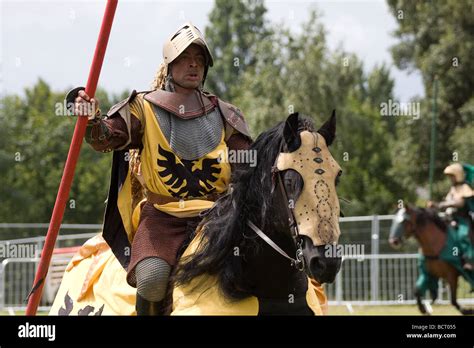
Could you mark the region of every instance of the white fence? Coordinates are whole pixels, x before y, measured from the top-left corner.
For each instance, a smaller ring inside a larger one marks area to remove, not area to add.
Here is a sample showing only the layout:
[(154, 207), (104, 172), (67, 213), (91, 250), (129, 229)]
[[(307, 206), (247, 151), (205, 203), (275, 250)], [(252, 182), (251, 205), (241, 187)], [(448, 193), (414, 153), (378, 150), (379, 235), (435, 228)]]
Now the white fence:
[[(416, 241), (408, 242), (401, 252), (395, 253), (388, 244), (389, 229), (393, 215), (376, 216), (345, 217), (340, 219), (341, 233), (340, 244), (355, 246), (363, 252), (358, 256), (350, 255), (344, 257), (342, 266), (334, 284), (326, 284), (326, 291), (331, 304), (393, 305), (415, 303), (414, 287), (418, 274)], [(32, 286), (40, 252), (44, 242), (44, 237), (37, 237), (4, 241), (0, 241), (6, 245), (35, 245), (36, 254), (28, 258), (0, 258), (0, 310), (12, 309), (19, 310), (26, 308), (25, 300)], [(58, 248), (82, 245), (87, 239), (93, 236), (101, 229), (102, 225), (70, 225), (64, 224), (61, 229), (56, 246)], [(60, 275), (63, 271), (71, 255), (64, 255), (60, 257), (53, 257), (52, 264), (45, 286), (45, 290), (40, 309), (47, 310), (50, 306), (59, 283)], [(474, 295), (469, 293), (470, 287), (462, 280), (457, 293), (459, 303), (474, 303)], [(23, 228), (41, 228), (45, 233), (49, 224), (0, 224), (0, 237), (2, 229)], [(441, 280), (438, 295), (438, 303), (449, 303), (449, 290)], [(64, 235), (65, 231), (75, 231), (78, 230), (94, 231), (94, 233), (84, 233)]]
[[(341, 304), (350, 303), (354, 305), (391, 305), (416, 304), (414, 289), (415, 283), (418, 276), (418, 254), (379, 254), (377, 255), (367, 255), (362, 258), (358, 257), (344, 257), (341, 269), (334, 283), (326, 285), (326, 290), (330, 304)], [(459, 304), (474, 304), (474, 297), (470, 292), (470, 286), (462, 279), (458, 284), (457, 296)], [(448, 285), (443, 281), (439, 280), (438, 294), (436, 304), (450, 304), (450, 293)]]
[[(26, 299), (32, 287), (37, 268), (39, 261), (40, 254), (44, 244), (44, 236), (36, 237), (0, 241), (2, 251), (7, 253), (7, 255), (0, 254), (0, 311), (11, 310), (25, 310), (27, 303)], [(66, 266), (73, 254), (63, 253), (59, 255), (53, 255), (49, 272), (45, 284), (42, 298), (39, 309), (44, 311), (49, 309), (59, 285), (61, 279)], [(96, 235), (101, 229), (103, 225), (95, 224), (63, 224), (56, 243), (56, 248), (64, 248), (82, 245), (88, 239)], [(43, 235), (45, 235), (48, 228), (48, 224), (26, 224), (0, 223), (0, 236), (4, 230), (12, 231), (22, 229), (39, 229)], [(78, 232), (81, 231), (96, 231), (93, 233), (81, 233), (69, 234), (72, 232)], [(12, 257), (5, 257), (13, 251), (19, 254)]]

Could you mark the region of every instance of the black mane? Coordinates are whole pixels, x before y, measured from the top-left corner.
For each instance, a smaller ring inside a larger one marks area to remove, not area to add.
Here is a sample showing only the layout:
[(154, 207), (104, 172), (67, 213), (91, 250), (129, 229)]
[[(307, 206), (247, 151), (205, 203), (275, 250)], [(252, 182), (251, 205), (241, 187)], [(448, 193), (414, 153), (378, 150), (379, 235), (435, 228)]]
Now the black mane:
[(422, 227), (426, 225), (430, 221), (434, 223), (438, 228), (445, 232), (447, 231), (447, 226), (445, 222), (440, 218), (436, 210), (432, 209), (422, 208), (415, 208), (414, 210), (416, 214), (416, 223), (418, 227)]
[[(272, 203), (273, 182), (272, 177), (272, 167), (284, 143), (284, 137), (283, 133), (285, 125), (284, 120), (271, 129), (260, 134), (250, 149), (257, 152), (257, 166), (251, 167), (247, 164), (242, 165), (232, 174), (232, 192), (218, 200), (202, 221), (204, 240), (198, 247), (196, 253), (191, 256), (182, 258), (174, 277), (175, 286), (188, 284), (197, 277), (206, 274), (216, 277), (221, 290), (226, 297), (233, 299), (241, 299), (251, 295), (251, 286), (245, 276), (244, 261), (246, 256), (253, 255), (258, 251), (259, 244), (254, 233), (249, 231), (246, 224), (247, 219), (251, 221), (263, 230), (274, 223), (275, 216), (268, 216)], [(300, 117), (298, 131), (304, 128), (312, 130), (312, 122), (307, 119)]]

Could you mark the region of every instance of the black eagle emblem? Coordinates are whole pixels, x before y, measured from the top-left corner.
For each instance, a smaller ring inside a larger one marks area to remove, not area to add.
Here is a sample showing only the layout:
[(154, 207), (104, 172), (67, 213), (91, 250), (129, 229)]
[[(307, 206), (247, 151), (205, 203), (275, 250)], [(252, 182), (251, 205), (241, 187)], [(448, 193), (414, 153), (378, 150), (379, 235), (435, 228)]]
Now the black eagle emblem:
[[(200, 197), (214, 192), (215, 188), (212, 184), (216, 182), (221, 171), (218, 159), (205, 159), (187, 160), (181, 159), (182, 164), (178, 162), (175, 154), (164, 149), (158, 144), (158, 153), (165, 159), (158, 159), (157, 164), (161, 167), (166, 169), (158, 172), (164, 183), (168, 186), (168, 190), (171, 195), (178, 198)], [(171, 175), (169, 179), (164, 179)], [(201, 164), (200, 168), (197, 166)]]
[[(69, 316), (73, 309), (74, 303), (72, 299), (68, 294), (68, 292), (66, 292), (66, 294), (64, 298), (64, 307), (61, 307), (58, 312), (58, 316)], [(93, 314), (95, 316), (101, 316), (105, 305), (104, 303), (94, 314), (95, 308), (95, 307), (88, 305), (81, 309), (79, 309), (77, 315), (82, 316), (88, 316)]]

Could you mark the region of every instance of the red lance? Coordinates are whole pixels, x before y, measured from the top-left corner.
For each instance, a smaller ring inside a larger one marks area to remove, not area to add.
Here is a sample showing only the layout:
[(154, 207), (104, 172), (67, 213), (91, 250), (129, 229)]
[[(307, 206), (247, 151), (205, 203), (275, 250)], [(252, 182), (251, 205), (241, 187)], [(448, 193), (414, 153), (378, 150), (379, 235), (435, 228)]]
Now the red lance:
[[(87, 117), (78, 117), (68, 154), (49, 226), (41, 256), (32, 289), (28, 297), (28, 303), (26, 311), (26, 315), (35, 315), (41, 299), (44, 284), (48, 271), (53, 251), (61, 224), (74, 175), (76, 165), (85, 133), (88, 120)], [(108, 0), (106, 6), (96, 47), (85, 90), (86, 93), (92, 98), (95, 94), (101, 69), (103, 62), (118, 0)]]

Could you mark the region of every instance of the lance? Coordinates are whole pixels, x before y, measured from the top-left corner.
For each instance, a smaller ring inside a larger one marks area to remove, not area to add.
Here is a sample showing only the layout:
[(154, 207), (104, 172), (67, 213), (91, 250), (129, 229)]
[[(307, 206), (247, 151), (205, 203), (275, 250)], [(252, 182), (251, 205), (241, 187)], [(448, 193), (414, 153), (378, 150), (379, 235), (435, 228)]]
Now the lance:
[[(73, 135), (60, 184), (48, 230), (31, 292), (28, 296), (28, 303), (26, 311), (26, 315), (35, 315), (41, 299), (44, 284), (48, 271), (53, 251), (61, 224), (74, 175), (76, 165), (79, 155), (88, 120), (88, 117), (78, 117), (76, 123)], [(95, 95), (97, 85), (109, 37), (118, 0), (108, 0), (102, 22), (86, 86), (85, 91), (91, 98)]]

